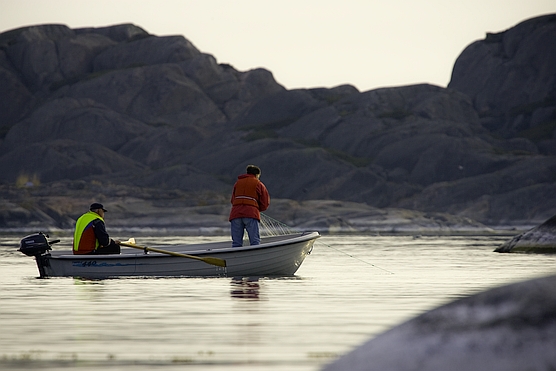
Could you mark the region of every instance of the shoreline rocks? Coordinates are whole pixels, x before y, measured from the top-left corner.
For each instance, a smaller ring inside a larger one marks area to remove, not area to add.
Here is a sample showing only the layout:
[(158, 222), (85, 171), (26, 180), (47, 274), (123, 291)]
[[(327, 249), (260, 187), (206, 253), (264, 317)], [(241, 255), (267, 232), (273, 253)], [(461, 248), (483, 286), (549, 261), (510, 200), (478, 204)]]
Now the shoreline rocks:
[(529, 230), (514, 237), (496, 249), (495, 252), (507, 253), (508, 252), (539, 253), (556, 253), (556, 215), (539, 225)]
[[(90, 203), (100, 200), (108, 210), (105, 216), (108, 230), (113, 234), (131, 231), (144, 234), (229, 235), (228, 217), (230, 208), (228, 202), (222, 199), (212, 198), (212, 203), (191, 203), (176, 195), (167, 199), (144, 199), (127, 196), (111, 197), (109, 202), (92, 197), (78, 201), (70, 196), (60, 197), (34, 197), (26, 203), (16, 203), (4, 200), (0, 202), (0, 232), (32, 232), (39, 231), (72, 234), (76, 219), (87, 210)], [(381, 209), (360, 203), (326, 200), (297, 201), (288, 199), (273, 199), (270, 208), (263, 216), (263, 221), (280, 225), (293, 230), (315, 230), (325, 234), (350, 233), (415, 234), (490, 234), (497, 233), (493, 228), (467, 218), (441, 213), (425, 213), (411, 210), (392, 208)]]

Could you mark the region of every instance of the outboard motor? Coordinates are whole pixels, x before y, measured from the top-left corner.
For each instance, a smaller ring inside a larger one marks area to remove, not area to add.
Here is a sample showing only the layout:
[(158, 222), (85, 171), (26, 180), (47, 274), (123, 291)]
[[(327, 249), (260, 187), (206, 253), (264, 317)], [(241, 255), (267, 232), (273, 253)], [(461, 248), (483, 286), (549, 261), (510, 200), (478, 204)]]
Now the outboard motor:
[(48, 240), (49, 236), (40, 231), (39, 233), (26, 236), (21, 240), (20, 245), (19, 251), (28, 256), (34, 256), (38, 267), (41, 278), (46, 277), (44, 267), (48, 265), (48, 259), (45, 257), (49, 255), (48, 251), (51, 250), (51, 245), (55, 243), (60, 242), (60, 240), (54, 240), (50, 241)]

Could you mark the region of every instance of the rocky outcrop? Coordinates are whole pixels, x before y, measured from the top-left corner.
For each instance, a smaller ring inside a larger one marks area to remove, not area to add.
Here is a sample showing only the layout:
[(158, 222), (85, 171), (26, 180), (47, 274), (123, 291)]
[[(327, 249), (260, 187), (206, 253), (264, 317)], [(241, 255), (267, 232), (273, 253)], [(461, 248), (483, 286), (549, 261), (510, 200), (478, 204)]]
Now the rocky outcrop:
[(28, 190), (20, 184), (32, 184), (38, 193), (58, 197), (60, 183), (77, 181), (105, 185), (156, 199), (156, 189), (162, 194), (179, 194), (201, 205), (207, 201), (195, 191), (205, 190), (226, 204), (230, 187), (248, 163), (255, 163), (263, 169), (263, 180), (274, 198), (298, 201), (360, 203), (372, 208), (407, 209), (424, 214), (442, 213), (495, 226), (499, 224), (534, 225), (556, 213), (556, 199), (552, 196), (556, 183), (556, 120), (552, 100), (556, 70), (551, 59), (556, 28), (553, 15), (527, 21), (505, 32), (474, 43), (457, 59), (449, 89), (425, 84), (360, 92), (348, 84), (329, 89), (322, 88), (287, 90), (274, 80), (271, 72), (261, 69), (241, 72), (200, 51), (183, 36), (155, 36), (130, 23), (101, 28), (71, 29), (63, 25), (32, 26), (0, 34), (0, 165), (0, 193), (11, 194), (9, 201), (19, 206)]
[[(450, 182), (435, 183), (426, 187), (418, 194), (411, 198), (400, 201), (399, 207), (412, 208), (426, 211), (439, 210), (445, 212), (465, 215), (470, 218), (480, 220), (487, 224), (511, 225), (512, 221), (522, 225), (531, 225), (531, 220), (537, 220), (539, 215), (551, 215), (555, 205), (554, 196), (554, 184), (553, 175), (556, 168), (556, 158), (544, 156), (516, 159), (501, 155), (501, 161), (507, 161), (506, 164), (500, 164), (490, 172)], [(536, 205), (536, 209), (532, 210), (531, 205)]]
[(13, 71), (9, 61), (4, 53), (0, 50), (0, 97), (10, 97), (10, 99), (0, 99), (0, 112), (3, 112), (0, 116), (0, 137), (4, 137), (12, 125), (16, 123), (28, 110), (34, 103), (35, 99), (33, 95), (17, 75), (16, 71)]
[(556, 63), (556, 45), (553, 41), (556, 33), (556, 15), (552, 14), (528, 20), (506, 31), (496, 34), (488, 34), (485, 39), (473, 43), (464, 50), (455, 63), (449, 87), (462, 92), (470, 96), (484, 126), (494, 133), (507, 138), (517, 136), (527, 137), (538, 143), (543, 152), (556, 153), (556, 75), (553, 70)]
[(425, 313), (388, 331), (365, 343), (326, 367), (322, 371), (346, 370), (359, 371), (385, 370), (408, 371), (435, 371), (442, 370), (465, 371), (489, 371), (550, 370), (556, 367), (556, 312), (556, 275), (493, 289), (451, 303)]
[(494, 251), (496, 252), (514, 252), (537, 253), (556, 253), (556, 215), (551, 218), (542, 224), (516, 236), (503, 244)]

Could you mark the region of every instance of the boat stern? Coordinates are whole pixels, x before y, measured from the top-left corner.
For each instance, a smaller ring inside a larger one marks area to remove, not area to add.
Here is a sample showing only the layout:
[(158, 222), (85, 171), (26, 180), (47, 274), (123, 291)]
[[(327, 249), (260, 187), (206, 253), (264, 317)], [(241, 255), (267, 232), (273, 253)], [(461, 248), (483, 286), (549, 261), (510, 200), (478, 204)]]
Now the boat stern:
[(60, 241), (61, 240), (48, 240), (49, 236), (43, 232), (39, 232), (25, 237), (21, 240), (18, 251), (19, 251), (28, 256), (34, 256), (39, 270), (40, 278), (46, 277), (45, 267), (47, 267), (49, 263), (48, 257), (50, 256), (51, 245)]

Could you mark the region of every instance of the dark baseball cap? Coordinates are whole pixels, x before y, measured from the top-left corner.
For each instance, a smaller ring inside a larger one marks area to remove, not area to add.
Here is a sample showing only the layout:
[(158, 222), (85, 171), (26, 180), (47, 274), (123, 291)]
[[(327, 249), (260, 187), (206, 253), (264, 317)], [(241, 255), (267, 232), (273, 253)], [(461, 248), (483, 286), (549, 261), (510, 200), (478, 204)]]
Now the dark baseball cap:
[(91, 203), (90, 210), (102, 209), (104, 212), (108, 212), (107, 211), (102, 204), (98, 203), (93, 203), (92, 205)]

